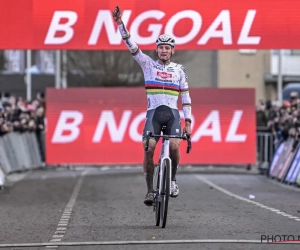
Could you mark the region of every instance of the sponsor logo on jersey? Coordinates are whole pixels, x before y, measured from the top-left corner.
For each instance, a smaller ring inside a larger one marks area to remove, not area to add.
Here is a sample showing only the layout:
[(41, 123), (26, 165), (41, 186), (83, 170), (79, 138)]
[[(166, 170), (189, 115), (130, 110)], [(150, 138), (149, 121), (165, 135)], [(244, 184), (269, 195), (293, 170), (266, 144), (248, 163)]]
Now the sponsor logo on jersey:
[(158, 65), (153, 65), (153, 67), (159, 70), (163, 70), (163, 67)]
[(162, 72), (158, 71), (157, 73), (157, 77), (158, 76), (164, 79), (171, 78), (172, 78), (172, 74), (170, 74), (166, 72)]
[[(155, 78), (155, 81), (158, 81), (168, 83), (173, 83), (173, 81), (171, 80), (167, 80), (159, 78)], [(175, 83), (174, 82), (174, 84), (175, 84)]]

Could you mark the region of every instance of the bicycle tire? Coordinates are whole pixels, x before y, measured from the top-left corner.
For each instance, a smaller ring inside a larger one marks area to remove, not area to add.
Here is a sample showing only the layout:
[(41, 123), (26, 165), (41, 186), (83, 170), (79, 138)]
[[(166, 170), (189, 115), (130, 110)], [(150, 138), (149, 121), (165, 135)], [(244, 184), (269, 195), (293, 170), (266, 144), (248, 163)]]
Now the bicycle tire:
[(160, 203), (157, 198), (159, 193), (159, 186), (160, 176), (159, 172), (160, 168), (159, 164), (156, 168), (155, 172), (154, 185), (156, 186), (155, 195), (153, 210), (154, 210), (155, 226), (159, 226), (160, 224)]
[(162, 191), (161, 208), (161, 213), (160, 211), (161, 219), (161, 228), (165, 228), (167, 220), (168, 208), (168, 204), (170, 193), (170, 180), (169, 176), (170, 174), (170, 170), (169, 161), (164, 160), (164, 167), (163, 180)]

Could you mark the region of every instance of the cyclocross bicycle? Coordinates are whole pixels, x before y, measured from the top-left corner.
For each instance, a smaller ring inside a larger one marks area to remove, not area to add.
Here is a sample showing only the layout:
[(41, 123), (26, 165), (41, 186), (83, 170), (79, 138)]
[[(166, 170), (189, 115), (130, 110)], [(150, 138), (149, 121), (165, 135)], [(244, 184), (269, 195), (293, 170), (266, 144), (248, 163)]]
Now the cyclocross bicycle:
[(153, 180), (154, 186), (156, 188), (154, 196), (153, 211), (155, 214), (155, 226), (161, 226), (161, 228), (165, 228), (167, 220), (168, 207), (168, 203), (171, 191), (172, 166), (171, 160), (169, 156), (169, 138), (177, 138), (187, 140), (188, 144), (186, 153), (189, 153), (191, 149), (191, 140), (189, 135), (184, 136), (172, 135), (165, 135), (165, 127), (162, 128), (163, 135), (155, 135), (149, 132), (147, 136), (147, 140), (145, 150), (148, 151), (149, 141), (150, 137), (156, 138), (157, 137), (162, 137), (162, 144), (158, 163), (155, 167), (155, 172)]

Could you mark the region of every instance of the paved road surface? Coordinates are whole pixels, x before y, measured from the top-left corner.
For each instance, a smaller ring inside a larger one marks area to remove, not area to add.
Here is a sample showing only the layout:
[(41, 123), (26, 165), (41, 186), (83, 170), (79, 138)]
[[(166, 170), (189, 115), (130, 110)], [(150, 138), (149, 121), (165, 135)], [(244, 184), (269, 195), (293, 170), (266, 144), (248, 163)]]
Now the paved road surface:
[[(101, 249), (105, 250), (122, 249), (131, 249), (135, 250), (144, 249), (218, 249), (300, 249), (300, 244), (260, 244), (261, 235), (276, 236), (290, 235), (290, 241), (294, 237), (298, 240), (300, 224), (300, 210), (299, 201), (300, 189), (282, 185), (263, 176), (254, 174), (216, 173), (206, 173), (202, 171), (189, 172), (180, 170), (178, 176), (180, 194), (178, 198), (170, 200), (169, 216), (166, 229), (162, 229), (154, 226), (154, 218), (152, 209), (144, 206), (143, 201), (146, 192), (144, 177), (141, 169), (109, 170), (102, 170), (98, 168), (79, 168), (74, 170), (60, 169), (42, 170), (11, 176), (7, 188), (0, 192), (0, 249)], [(125, 243), (121, 245), (88, 245), (102, 243), (116, 244)], [(231, 240), (231, 243), (217, 243), (217, 240)], [(70, 246), (53, 246), (53, 244), (65, 244), (74, 244)], [(32, 247), (21, 247), (25, 243), (32, 243)], [(249, 243), (238, 243), (237, 240), (249, 240)], [(129, 241), (134, 241), (136, 245), (125, 245)], [(252, 200), (248, 199), (250, 194), (256, 197)], [(191, 243), (193, 239), (201, 242)], [(173, 244), (165, 244), (174, 240)], [(204, 243), (208, 239), (211, 243)]]

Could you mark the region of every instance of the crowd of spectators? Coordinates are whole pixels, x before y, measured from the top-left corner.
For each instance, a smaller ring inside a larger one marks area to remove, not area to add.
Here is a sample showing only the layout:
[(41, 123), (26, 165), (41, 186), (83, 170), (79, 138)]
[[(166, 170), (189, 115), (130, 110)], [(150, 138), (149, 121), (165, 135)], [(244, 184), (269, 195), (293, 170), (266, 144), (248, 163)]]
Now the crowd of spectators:
[(44, 122), (45, 106), (45, 101), (43, 95), (39, 98), (37, 98), (31, 101), (26, 101), (21, 97), (17, 97), (8, 93), (6, 93), (0, 100), (0, 136), (8, 133), (13, 131), (22, 132), (28, 131), (35, 132), (39, 133), (44, 130), (45, 126)]
[(279, 145), (279, 143), (291, 137), (295, 139), (294, 145), (297, 145), (298, 141), (300, 137), (300, 100), (297, 92), (291, 92), (289, 101), (284, 101), (283, 106), (276, 103), (272, 103), (271, 101), (261, 101), (257, 107), (256, 114), (256, 122), (258, 131), (267, 131), (273, 133), (274, 143), (275, 145)]

